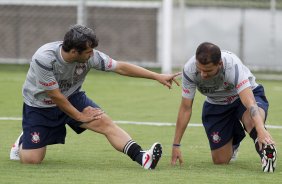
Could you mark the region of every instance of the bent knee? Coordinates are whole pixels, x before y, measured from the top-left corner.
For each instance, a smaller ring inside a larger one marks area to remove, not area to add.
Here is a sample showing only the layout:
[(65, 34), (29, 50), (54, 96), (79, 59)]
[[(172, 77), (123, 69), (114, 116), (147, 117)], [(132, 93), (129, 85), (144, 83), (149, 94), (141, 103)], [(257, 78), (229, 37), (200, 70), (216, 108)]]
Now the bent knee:
[(229, 164), (231, 158), (217, 158), (213, 157), (212, 159), (214, 164), (216, 165), (220, 165)]
[(43, 159), (28, 158), (21, 158), (20, 160), (22, 164), (41, 164), (43, 160)]
[(20, 153), (20, 159), (21, 163), (26, 164), (40, 164), (43, 160), (45, 156), (46, 152), (46, 147), (44, 147), (42, 148), (30, 150), (22, 150), (21, 148)]
[(21, 154), (20, 156), (20, 160), (22, 164), (39, 164), (43, 161), (44, 157), (45, 156), (39, 155), (34, 155), (30, 154), (32, 155), (25, 154)]
[(230, 141), (223, 146), (214, 150), (211, 151), (212, 159), (214, 164), (218, 165), (229, 164), (230, 161), (233, 153), (232, 144), (233, 139), (230, 140)]

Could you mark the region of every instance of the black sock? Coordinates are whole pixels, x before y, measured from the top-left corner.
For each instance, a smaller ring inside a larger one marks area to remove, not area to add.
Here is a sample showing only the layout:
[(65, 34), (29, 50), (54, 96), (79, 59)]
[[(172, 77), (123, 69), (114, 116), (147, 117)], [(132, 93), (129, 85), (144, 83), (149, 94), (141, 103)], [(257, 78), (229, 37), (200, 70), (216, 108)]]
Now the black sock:
[(140, 151), (144, 151), (142, 149), (135, 141), (131, 140), (129, 141), (128, 141), (126, 145), (125, 145), (123, 149), (123, 153), (127, 154), (132, 160), (137, 162), (138, 163), (142, 166), (142, 162), (143, 152)]
[(257, 152), (261, 158), (263, 157), (262, 152), (263, 151), (259, 149), (259, 144), (257, 140), (257, 132), (255, 128), (253, 128), (249, 134), (250, 136), (253, 140), (255, 144), (255, 148)]

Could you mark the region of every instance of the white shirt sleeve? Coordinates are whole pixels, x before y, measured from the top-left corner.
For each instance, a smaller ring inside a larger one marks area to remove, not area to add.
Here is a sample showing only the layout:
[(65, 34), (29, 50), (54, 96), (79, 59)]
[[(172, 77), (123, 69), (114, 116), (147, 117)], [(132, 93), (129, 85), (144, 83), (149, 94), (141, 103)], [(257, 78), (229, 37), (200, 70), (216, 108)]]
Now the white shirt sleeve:
[(249, 79), (250, 76), (252, 76), (249, 69), (245, 66), (243, 65), (241, 61), (236, 55), (232, 54), (231, 53), (232, 59), (234, 62), (234, 66), (232, 68), (232, 76), (234, 76), (234, 78), (232, 79), (234, 82), (235, 87), (238, 94), (246, 88), (251, 86)]
[(102, 52), (98, 51), (99, 50), (94, 50), (93, 56), (90, 60), (90, 64), (92, 68), (94, 68), (98, 70), (107, 71), (114, 71), (116, 67), (117, 63), (116, 60), (115, 60), (111, 58), (107, 55)]
[(190, 99), (193, 99), (195, 95), (196, 91), (196, 85), (194, 81), (193, 80), (193, 74), (195, 71), (194, 72), (193, 62), (194, 64), (193, 59), (195, 58), (191, 58), (185, 65), (182, 74), (182, 97)]

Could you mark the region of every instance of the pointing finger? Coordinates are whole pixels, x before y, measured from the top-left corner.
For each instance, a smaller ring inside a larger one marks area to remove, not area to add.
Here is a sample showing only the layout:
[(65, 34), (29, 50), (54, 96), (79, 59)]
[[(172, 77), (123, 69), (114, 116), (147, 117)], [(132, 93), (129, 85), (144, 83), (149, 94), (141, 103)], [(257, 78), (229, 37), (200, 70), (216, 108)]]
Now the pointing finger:
[(178, 76), (182, 74), (182, 72), (178, 72), (178, 73), (173, 74), (173, 78)]
[(173, 81), (178, 85), (176, 86), (180, 86), (180, 85), (176, 79), (173, 79)]

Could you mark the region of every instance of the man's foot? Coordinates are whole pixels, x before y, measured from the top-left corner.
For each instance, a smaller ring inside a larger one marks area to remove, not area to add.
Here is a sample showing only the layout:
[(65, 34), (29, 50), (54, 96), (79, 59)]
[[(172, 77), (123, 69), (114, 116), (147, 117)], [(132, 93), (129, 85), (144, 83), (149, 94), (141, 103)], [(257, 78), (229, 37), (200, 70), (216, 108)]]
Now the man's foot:
[(150, 149), (146, 151), (144, 151), (144, 152), (142, 160), (142, 167), (145, 169), (155, 169), (156, 165), (157, 167), (158, 162), (161, 157), (162, 153), (162, 147), (160, 143), (154, 143)]
[(240, 143), (239, 144), (233, 145), (233, 154), (231, 158), (231, 161), (235, 161), (237, 159), (238, 155), (238, 154)]
[(19, 142), (21, 137), (23, 133), (22, 132), (16, 141), (12, 146), (10, 153), (10, 160), (20, 160), (19, 153)]
[(277, 156), (277, 152), (275, 146), (272, 144), (267, 144), (266, 146), (265, 144), (262, 150), (262, 156), (263, 154), (262, 160), (262, 168), (263, 172), (274, 172), (276, 165)]

